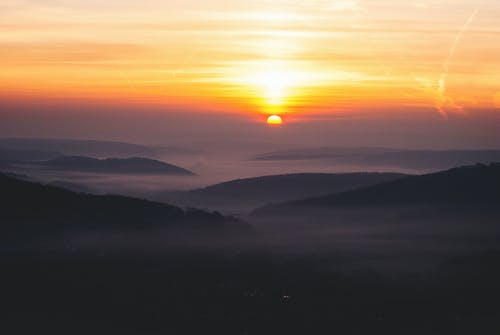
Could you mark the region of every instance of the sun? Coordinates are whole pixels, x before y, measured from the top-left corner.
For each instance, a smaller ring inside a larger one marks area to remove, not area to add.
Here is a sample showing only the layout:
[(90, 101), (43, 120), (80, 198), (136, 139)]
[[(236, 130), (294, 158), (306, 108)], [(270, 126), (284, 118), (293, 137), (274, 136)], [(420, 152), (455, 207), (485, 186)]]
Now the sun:
[(267, 124), (270, 125), (281, 125), (283, 121), (281, 117), (278, 115), (272, 115), (267, 118)]

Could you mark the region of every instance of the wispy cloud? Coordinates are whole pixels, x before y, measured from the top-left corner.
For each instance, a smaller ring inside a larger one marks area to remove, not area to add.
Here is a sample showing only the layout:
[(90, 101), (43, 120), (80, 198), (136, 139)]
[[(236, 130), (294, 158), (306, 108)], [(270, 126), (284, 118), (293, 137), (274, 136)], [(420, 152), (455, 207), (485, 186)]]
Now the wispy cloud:
[[(470, 8), (483, 7), (472, 0), (422, 0), (410, 3), (397, 0), (271, 0), (149, 0), (143, 3), (132, 0), (86, 1), (62, 0), (5, 0), (0, 2), (0, 68), (2, 89), (43, 91), (48, 96), (56, 96), (63, 90), (69, 95), (80, 90), (100, 93), (111, 87), (119, 97), (128, 96), (128, 82), (134, 83), (135, 92), (146, 100), (152, 96), (167, 103), (181, 96), (206, 106), (205, 99), (256, 103), (262, 99), (269, 84), (261, 80), (258, 88), (251, 78), (266, 78), (290, 89), (289, 101), (301, 103), (301, 112), (320, 104), (327, 111), (359, 105), (375, 108), (400, 106), (403, 114), (406, 106), (426, 104), (443, 114), (465, 110), (475, 101), (492, 103), (492, 92), (499, 90), (494, 73), (500, 72), (500, 5), (497, 1), (487, 0), (487, 9), (481, 10), (480, 22), (477, 11), (470, 13)], [(245, 111), (261, 111), (255, 104), (246, 107)], [(270, 77), (278, 73), (283, 77), (276, 79)], [(276, 64), (280, 64), (278, 69), (271, 69)], [(294, 83), (281, 83), (290, 79)]]
[(455, 37), (452, 44), (447, 57), (443, 65), (442, 71), (440, 77), (438, 81), (438, 87), (436, 96), (435, 101), (436, 110), (444, 117), (446, 117), (448, 109), (454, 111), (463, 112), (463, 108), (459, 105), (454, 102), (453, 98), (446, 94), (446, 88), (447, 80), (449, 73), (450, 69), (450, 65), (464, 34), (466, 33), (474, 19), (478, 13), (480, 9), (476, 9), (468, 18), (458, 32)]

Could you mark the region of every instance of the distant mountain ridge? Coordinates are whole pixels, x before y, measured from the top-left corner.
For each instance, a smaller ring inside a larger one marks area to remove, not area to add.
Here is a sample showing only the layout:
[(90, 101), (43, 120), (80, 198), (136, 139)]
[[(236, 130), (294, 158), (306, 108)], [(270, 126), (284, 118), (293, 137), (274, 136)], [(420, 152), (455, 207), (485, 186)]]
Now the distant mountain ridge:
[(252, 160), (265, 161), (296, 160), (328, 160), (338, 164), (366, 166), (390, 167), (414, 169), (445, 169), (465, 165), (479, 163), (487, 163), (500, 161), (500, 149), (482, 150), (413, 150), (389, 148), (337, 148), (323, 147), (319, 148), (298, 149), (278, 151), (260, 154), (251, 158)]
[(0, 138), (0, 147), (5, 149), (16, 150), (49, 151), (58, 152), (64, 155), (89, 156), (96, 157), (109, 157), (113, 156), (118, 157), (141, 156), (142, 157), (155, 158), (162, 155), (187, 155), (200, 153), (200, 151), (176, 147), (164, 146), (153, 146), (122, 142), (113, 141), (91, 140), (59, 139), (43, 138)]
[(270, 202), (279, 202), (326, 194), (334, 192), (339, 192), (401, 178), (408, 175), (393, 173), (339, 173), (335, 174), (321, 173), (301, 173), (297, 174), (275, 175), (233, 180), (190, 191), (170, 192), (163, 192), (153, 195), (154, 200), (170, 202), (185, 206), (191, 206), (221, 210), (231, 210), (237, 209), (243, 211), (252, 209)]
[(52, 159), (63, 156), (63, 154), (59, 152), (55, 151), (39, 150), (32, 150), (24, 149), (20, 150), (16, 149), (10, 149), (0, 148), (0, 162), (11, 163), (27, 162), (47, 160)]
[(254, 214), (280, 213), (299, 208), (347, 208), (372, 206), (370, 207), (385, 206), (416, 205), (445, 205), (450, 204), (468, 206), (500, 206), (500, 163), (492, 163), (488, 165), (478, 164), (471, 166), (465, 166), (431, 174), (412, 176), (371, 186), (349, 191), (262, 207), (254, 211)]
[(159, 161), (146, 158), (132, 157), (134, 158), (115, 158), (99, 159), (81, 156), (64, 156), (46, 161), (36, 162), (37, 165), (48, 168), (61, 170), (85, 172), (112, 173), (121, 173), (140, 174), (144, 173), (151, 174), (193, 175), (194, 173), (186, 169), (174, 165)]

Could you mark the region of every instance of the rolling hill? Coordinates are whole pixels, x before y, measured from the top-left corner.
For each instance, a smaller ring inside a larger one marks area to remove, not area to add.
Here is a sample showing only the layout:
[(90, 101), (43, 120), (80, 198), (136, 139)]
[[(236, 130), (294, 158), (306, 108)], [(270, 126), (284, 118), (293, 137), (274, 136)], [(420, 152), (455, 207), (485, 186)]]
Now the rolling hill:
[(191, 206), (215, 209), (223, 211), (247, 211), (270, 202), (280, 202), (344, 191), (402, 178), (407, 175), (391, 173), (341, 173), (337, 174), (315, 173), (301, 173), (299, 174), (276, 175), (234, 180), (190, 191), (174, 192), (161, 192), (152, 196), (153, 200), (171, 202), (184, 206)]
[(192, 232), (194, 236), (198, 234), (214, 235), (237, 232), (248, 232), (247, 226), (233, 218), (224, 216), (215, 212), (210, 212), (194, 209), (186, 210), (170, 205), (133, 198), (110, 195), (100, 196), (73, 192), (56, 187), (44, 185), (15, 178), (4, 174), (0, 174), (0, 222), (1, 240), (6, 244), (11, 242), (17, 243), (18, 239), (27, 240), (36, 240), (64, 235), (99, 234), (122, 234), (126, 232), (137, 234), (161, 231)]
[(64, 156), (45, 161), (36, 162), (36, 165), (45, 168), (58, 170), (84, 172), (107, 173), (149, 174), (191, 175), (195, 175), (193, 172), (177, 166), (163, 162), (146, 158), (113, 158), (101, 159), (79, 156)]
[(56, 152), (66, 155), (88, 156), (99, 157), (123, 157), (138, 156), (151, 158), (155, 158), (162, 155), (183, 155), (198, 154), (200, 151), (170, 146), (152, 146), (123, 142), (112, 141), (92, 140), (59, 139), (45, 138), (0, 138), (0, 147), (7, 149), (14, 150)]
[(354, 190), (267, 206), (255, 210), (253, 214), (260, 215), (291, 212), (299, 210), (305, 210), (347, 208), (380, 207), (378, 208), (401, 206), (449, 206), (472, 207), (476, 206), (493, 208), (500, 205), (500, 163), (493, 163), (488, 165), (478, 164), (471, 166), (465, 166), (435, 173), (417, 176), (410, 176), (396, 180)]

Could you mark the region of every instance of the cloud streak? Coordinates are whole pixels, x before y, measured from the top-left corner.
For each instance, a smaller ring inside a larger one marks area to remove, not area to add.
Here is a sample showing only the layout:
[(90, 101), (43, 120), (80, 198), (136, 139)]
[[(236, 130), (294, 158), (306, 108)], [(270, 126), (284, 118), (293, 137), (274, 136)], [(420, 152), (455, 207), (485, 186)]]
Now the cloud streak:
[(447, 118), (447, 107), (454, 111), (463, 112), (463, 109), (460, 105), (456, 104), (452, 98), (446, 94), (446, 89), (447, 79), (449, 74), (449, 70), (451, 62), (462, 40), (464, 34), (466, 33), (479, 11), (477, 8), (468, 18), (462, 26), (455, 36), (447, 57), (443, 65), (441, 74), (438, 81), (438, 87), (436, 96), (435, 101), (435, 108), (443, 117)]

